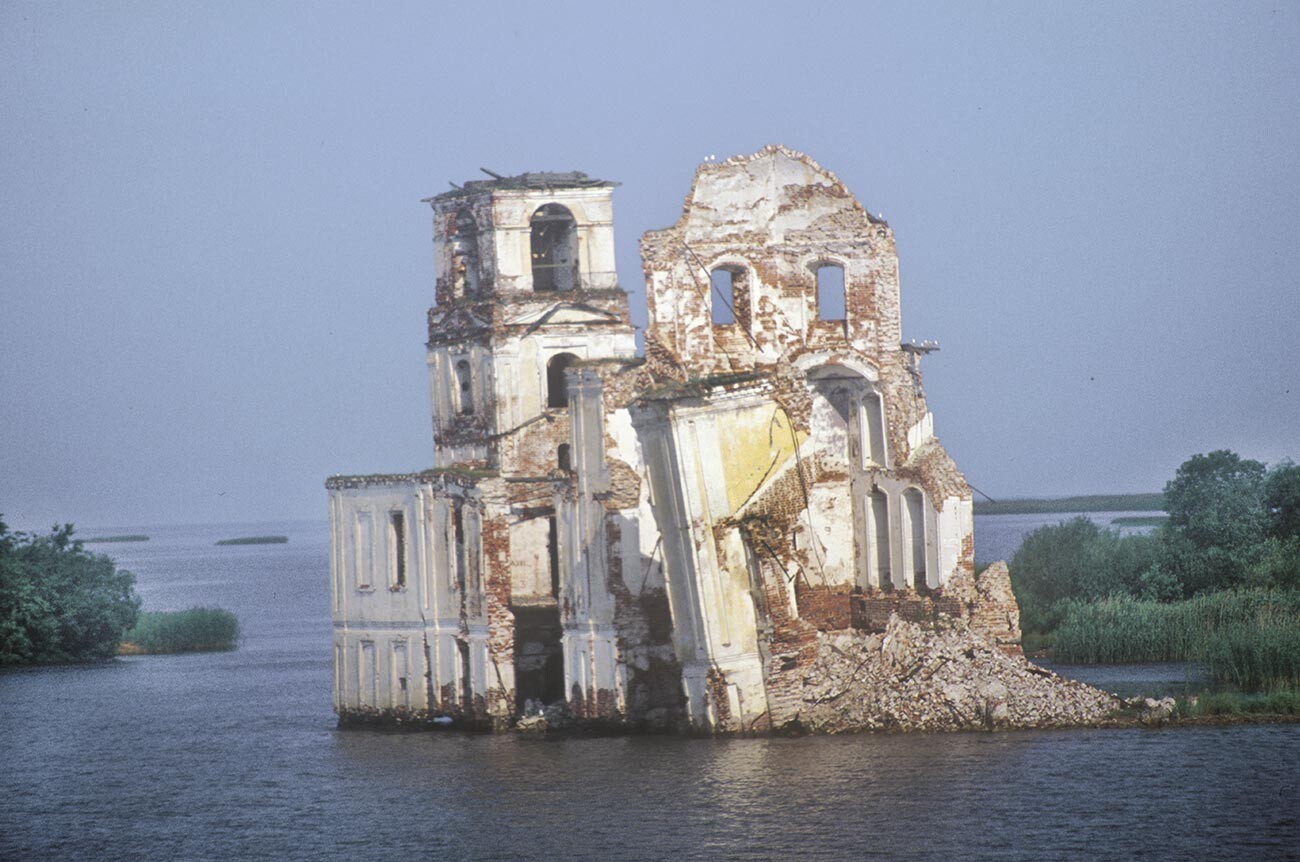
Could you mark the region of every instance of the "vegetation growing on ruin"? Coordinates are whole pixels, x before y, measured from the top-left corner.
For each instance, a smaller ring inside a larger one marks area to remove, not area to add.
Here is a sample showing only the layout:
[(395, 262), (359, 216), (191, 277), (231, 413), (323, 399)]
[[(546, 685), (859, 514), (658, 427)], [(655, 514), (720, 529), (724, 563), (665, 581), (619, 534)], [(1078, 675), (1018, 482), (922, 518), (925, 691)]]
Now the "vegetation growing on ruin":
[(1204, 663), (1216, 681), (1254, 691), (1300, 686), (1300, 467), (1287, 460), (1271, 468), (1223, 450), (1193, 457), (1181, 466), (1162, 494), (1170, 517), (1147, 536), (1121, 536), (1082, 517), (1031, 532), (1011, 562), (1012, 584), (1021, 607), (1026, 644), (1050, 645), (1056, 658), (1068, 661), (1101, 662), (1188, 660)]
[(184, 611), (153, 612), (141, 613), (135, 625), (125, 636), (121, 653), (172, 653), (198, 651), (214, 651), (234, 649), (237, 645), (240, 631), (237, 618), (228, 611), (214, 608), (192, 608)]
[(1164, 511), (1164, 495), (1160, 493), (1093, 495), (1039, 499), (1014, 499), (997, 501), (987, 500), (974, 502), (974, 513), (981, 515), (1012, 514), (1038, 514), (1131, 511)]
[(279, 544), (287, 543), (289, 539), (285, 536), (279, 535), (269, 535), (265, 536), (255, 536), (224, 539), (220, 540), (215, 543), (217, 546), (240, 545)]
[(112, 543), (143, 542), (149, 540), (149, 536), (140, 534), (130, 534), (128, 535), (121, 535), (87, 538), (81, 540), (83, 544), (102, 543)]
[(73, 525), (54, 526), (49, 535), (11, 531), (0, 519), (0, 665), (12, 665), (82, 661), (112, 656), (124, 632), (136, 622), (140, 601), (134, 590), (134, 577), (128, 572), (117, 569), (110, 557), (85, 551), (82, 542), (73, 538)]

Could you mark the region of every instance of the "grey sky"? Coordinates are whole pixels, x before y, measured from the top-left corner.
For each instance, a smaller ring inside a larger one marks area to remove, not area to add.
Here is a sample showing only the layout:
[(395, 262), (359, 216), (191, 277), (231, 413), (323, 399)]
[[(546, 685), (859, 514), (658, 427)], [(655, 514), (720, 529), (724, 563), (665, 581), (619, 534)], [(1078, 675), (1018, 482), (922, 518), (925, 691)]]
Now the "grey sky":
[(643, 3), (413, 4), (378, 15), (369, 6), (268, 3), (8, 3), (0, 5), (0, 504), (10, 524), (34, 528), (57, 520), (102, 525), (324, 517), (326, 474), (427, 467), (432, 446), (422, 344), (434, 281), (427, 196), (480, 173), (578, 169), (624, 183), (615, 196), (619, 272), (639, 323), (645, 320), (637, 237), (675, 221), (696, 164), (779, 142), (809, 153), (894, 226), (902, 259), (904, 336), (941, 341), (923, 369), (939, 435), (973, 484), (995, 497), (1157, 489), (1189, 454), (1224, 447), (1270, 462), (1300, 453), (1300, 4), (875, 4)]

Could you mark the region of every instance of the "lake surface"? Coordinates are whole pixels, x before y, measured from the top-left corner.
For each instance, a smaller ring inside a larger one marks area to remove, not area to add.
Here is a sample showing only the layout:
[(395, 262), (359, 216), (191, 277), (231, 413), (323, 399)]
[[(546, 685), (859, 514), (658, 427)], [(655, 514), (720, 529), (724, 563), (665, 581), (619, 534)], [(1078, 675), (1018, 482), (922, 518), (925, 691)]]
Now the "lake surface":
[(1010, 561), (1026, 535), (1039, 527), (1058, 524), (1082, 515), (1092, 520), (1104, 529), (1111, 529), (1126, 535), (1150, 533), (1153, 528), (1148, 526), (1116, 526), (1111, 523), (1113, 519), (1128, 516), (1151, 516), (1159, 513), (1144, 511), (1125, 511), (1121, 512), (1053, 513), (1002, 515), (975, 515), (975, 544), (976, 560), (981, 563), (991, 563), (1000, 560)]
[[(84, 535), (143, 532), (150, 543), (94, 546), (136, 573), (147, 609), (171, 609), (203, 604), (227, 607), (240, 616), (245, 639), (237, 652), (181, 656), (131, 657), (104, 664), (0, 673), (0, 859), (618, 859), (1300, 859), (1300, 726), (851, 736), (838, 738), (710, 740), (640, 737), (552, 741), (448, 732), (394, 733), (335, 730), (331, 699), (326, 527), (322, 522), (208, 527), (134, 527), (84, 531)], [(213, 547), (221, 537), (288, 534), (288, 545)]]

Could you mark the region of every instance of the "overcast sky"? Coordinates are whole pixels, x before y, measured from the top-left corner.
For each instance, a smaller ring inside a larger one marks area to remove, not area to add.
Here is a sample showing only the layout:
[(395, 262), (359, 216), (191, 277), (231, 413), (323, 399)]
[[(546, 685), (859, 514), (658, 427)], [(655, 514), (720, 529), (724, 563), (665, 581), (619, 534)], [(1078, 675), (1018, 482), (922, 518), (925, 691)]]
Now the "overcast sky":
[(430, 465), (432, 449), (423, 342), (434, 280), (428, 196), (481, 173), (579, 169), (614, 181), (619, 274), (639, 323), (645, 316), (637, 237), (676, 220), (696, 164), (780, 142), (815, 157), (895, 229), (902, 264), (903, 337), (940, 341), (923, 370), (938, 434), (974, 486), (995, 497), (1157, 490), (1188, 455), (1224, 447), (1269, 463), (1300, 452), (1300, 3), (1115, 4), (685, 3), (415, 3), (379, 14), (368, 4), (3, 2), (0, 6), (0, 513), (24, 529), (70, 520), (87, 527), (325, 517), (327, 474), (406, 471)]

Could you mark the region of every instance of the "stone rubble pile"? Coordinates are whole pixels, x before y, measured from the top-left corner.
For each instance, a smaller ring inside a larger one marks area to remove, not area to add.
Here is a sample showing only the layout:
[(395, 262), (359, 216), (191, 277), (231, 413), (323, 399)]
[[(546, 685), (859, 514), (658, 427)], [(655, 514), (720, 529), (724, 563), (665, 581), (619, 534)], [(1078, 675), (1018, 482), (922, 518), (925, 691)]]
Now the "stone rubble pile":
[(992, 638), (971, 630), (966, 620), (941, 616), (936, 624), (921, 625), (907, 621), (893, 614), (880, 635), (848, 630), (820, 634), (815, 663), (807, 669), (799, 714), (785, 728), (825, 733), (871, 730), (946, 730), (1075, 726), (1094, 724), (1113, 716), (1125, 703), (1116, 696), (1034, 666), (1022, 657), (1006, 655)]

